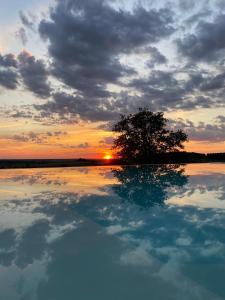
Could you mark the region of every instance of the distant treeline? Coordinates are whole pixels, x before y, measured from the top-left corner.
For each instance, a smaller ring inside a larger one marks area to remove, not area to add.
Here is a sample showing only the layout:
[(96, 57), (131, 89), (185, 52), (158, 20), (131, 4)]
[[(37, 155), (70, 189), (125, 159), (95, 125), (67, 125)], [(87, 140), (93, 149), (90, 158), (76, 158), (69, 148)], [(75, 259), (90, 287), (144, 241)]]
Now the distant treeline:
[(207, 158), (212, 160), (225, 161), (225, 153), (209, 153), (211, 154), (207, 154)]
[(189, 163), (212, 162), (216, 161), (221, 162), (225, 162), (225, 153), (213, 153), (205, 154), (193, 152), (174, 152), (170, 153), (165, 153), (157, 155), (156, 155), (152, 158), (152, 162), (155, 163)]
[(101, 164), (101, 161), (94, 159), (85, 159), (79, 158), (81, 159), (8, 159), (0, 160), (0, 169), (17, 168), (47, 168), (66, 167), (93, 166), (97, 165), (96, 166)]
[(108, 160), (96, 159), (41, 159), (8, 159), (0, 160), (0, 169), (19, 168), (41, 168), (64, 167), (69, 167), (92, 166), (117, 165), (142, 164), (159, 164), (163, 163), (168, 164), (179, 163), (183, 164), (188, 163), (193, 163), (216, 162), (225, 162), (225, 153), (216, 153), (204, 154), (192, 152), (173, 152), (169, 153), (165, 153), (152, 156), (151, 161), (128, 161), (117, 159)]
[(173, 152), (156, 154), (152, 154), (150, 163), (149, 161), (141, 160), (142, 161), (135, 160), (131, 161), (125, 160), (120, 160), (121, 164), (137, 164), (135, 163), (142, 164), (149, 164), (147, 163), (157, 164), (166, 163), (164, 164), (179, 163), (193, 163), (214, 162), (225, 162), (225, 153), (215, 153), (205, 154), (193, 152), (187, 152), (184, 151), (180, 152)]

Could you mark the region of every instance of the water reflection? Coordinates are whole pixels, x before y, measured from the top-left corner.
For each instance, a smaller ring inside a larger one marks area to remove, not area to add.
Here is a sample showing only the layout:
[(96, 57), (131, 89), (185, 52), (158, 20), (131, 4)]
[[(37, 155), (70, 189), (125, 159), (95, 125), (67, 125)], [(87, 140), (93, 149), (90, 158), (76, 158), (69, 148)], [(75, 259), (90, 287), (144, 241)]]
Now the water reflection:
[(113, 174), (118, 180), (118, 182), (122, 184), (114, 186), (114, 191), (124, 200), (135, 204), (140, 206), (144, 208), (148, 208), (155, 205), (164, 205), (164, 201), (168, 199), (168, 189), (175, 188), (179, 188), (184, 186), (188, 181), (188, 177), (184, 173), (184, 167), (177, 165), (152, 165), (150, 166), (136, 166), (132, 167), (128, 166), (124, 166), (119, 169), (113, 170)]
[[(223, 198), (225, 172), (218, 172), (218, 167), (211, 165), (211, 172), (205, 172), (204, 165), (196, 167), (188, 166), (157, 165), (159, 166), (144, 166), (105, 168), (95, 168), (86, 170), (70, 169), (62, 172), (62, 180), (65, 184), (52, 184), (53, 177), (60, 179), (60, 173), (49, 170), (24, 171), (22, 181), (18, 180), (21, 175), (19, 170), (10, 177), (8, 172), (6, 178), (1, 174), (1, 181), (17, 191), (18, 185), (31, 186), (29, 197), (23, 198), (23, 193), (11, 198), (7, 193), (0, 203), (0, 299), (32, 300), (91, 299), (122, 299), (180, 299), (225, 299), (223, 279), (225, 275), (225, 211), (223, 207)], [(42, 179), (29, 184), (29, 176), (35, 177), (35, 171)], [(201, 196), (207, 197), (207, 206), (203, 205)], [(199, 205), (195, 202), (190, 202), (189, 198), (201, 200)], [(85, 190), (85, 181), (82, 173), (86, 178), (89, 185)]]

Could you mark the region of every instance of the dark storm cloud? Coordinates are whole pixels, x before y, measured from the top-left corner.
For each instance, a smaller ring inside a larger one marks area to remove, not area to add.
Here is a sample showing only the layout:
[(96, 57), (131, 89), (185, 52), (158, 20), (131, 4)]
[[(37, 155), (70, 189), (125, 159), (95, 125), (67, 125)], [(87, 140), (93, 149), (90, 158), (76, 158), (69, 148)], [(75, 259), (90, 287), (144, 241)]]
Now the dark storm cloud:
[(43, 97), (49, 97), (50, 95), (51, 90), (48, 81), (48, 72), (45, 65), (43, 61), (37, 59), (33, 56), (24, 51), (18, 56), (19, 67), (19, 71), (24, 84), (26, 88), (27, 88), (31, 91), (38, 96)]
[(171, 11), (167, 9), (153, 10), (147, 10), (140, 6), (136, 6), (132, 12), (113, 8), (108, 1), (98, 0), (70, 0), (66, 1), (58, 0), (55, 8), (51, 10), (50, 20), (42, 20), (39, 27), (39, 31), (42, 37), (49, 41), (49, 53), (53, 60), (53, 74), (58, 78), (68, 85), (80, 91), (85, 94), (104, 94), (105, 85), (108, 83), (115, 83), (122, 76), (133, 72), (119, 62), (118, 55), (126, 53), (131, 53), (137, 48), (152, 42), (156, 42), (165, 37), (169, 36), (174, 30), (172, 26), (173, 21)]
[(178, 39), (177, 42), (178, 48), (180, 53), (190, 59), (195, 61), (204, 60), (208, 62), (215, 60), (217, 60), (223, 56), (225, 47), (225, 14), (221, 14), (215, 18), (212, 22), (200, 21), (197, 26), (195, 33), (187, 35), (183, 38)]

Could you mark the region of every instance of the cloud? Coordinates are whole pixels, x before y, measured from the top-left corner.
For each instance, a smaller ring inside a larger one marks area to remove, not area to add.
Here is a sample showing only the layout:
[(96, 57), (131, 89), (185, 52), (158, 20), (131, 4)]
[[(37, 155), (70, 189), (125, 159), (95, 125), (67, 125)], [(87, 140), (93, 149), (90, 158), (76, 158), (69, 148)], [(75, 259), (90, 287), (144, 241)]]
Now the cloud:
[(76, 147), (78, 148), (85, 149), (90, 147), (89, 143), (85, 142), (86, 143), (80, 144)]
[(136, 78), (129, 83), (129, 87), (141, 92), (141, 95), (139, 100), (139, 106), (144, 106), (149, 107), (153, 110), (165, 110), (163, 111), (178, 109), (191, 110), (197, 108), (206, 108), (223, 106), (222, 96), (225, 91), (225, 72), (219, 73), (218, 74), (210, 73), (201, 69), (191, 70), (187, 67), (174, 70), (152, 70), (151, 73), (143, 78)]
[(199, 22), (200, 20), (205, 18), (211, 15), (212, 15), (212, 11), (210, 10), (206, 7), (206, 8), (201, 9), (199, 12), (195, 13), (188, 17), (185, 21), (185, 25), (188, 26), (192, 26)]
[(107, 136), (109, 137), (102, 138), (104, 139), (100, 141), (100, 144), (108, 145), (112, 145), (114, 140), (115, 139), (111, 136)]
[(218, 116), (217, 117), (217, 121), (222, 124), (225, 123), (225, 116), (220, 115)]
[(179, 0), (178, 3), (179, 7), (182, 11), (186, 11), (188, 10), (193, 9), (196, 3), (196, 1), (194, 0)]
[(29, 29), (34, 30), (34, 21), (35, 17), (32, 15), (31, 14), (28, 16), (22, 11), (20, 11), (19, 14), (20, 19), (23, 25), (24, 26)]
[(23, 46), (25, 46), (27, 44), (28, 38), (26, 32), (26, 31), (22, 26), (16, 33), (16, 37), (20, 40)]
[(57, 146), (59, 146), (66, 149), (85, 149), (90, 148), (90, 144), (86, 142), (84, 143), (83, 143), (76, 145), (64, 145), (60, 144)]
[(206, 91), (217, 90), (223, 88), (224, 88), (225, 78), (225, 72), (221, 73), (220, 74), (211, 76), (204, 81), (200, 86), (200, 88), (202, 91)]
[(11, 107), (6, 109), (7, 110), (1, 110), (1, 116), (8, 116), (9, 118), (18, 119), (32, 119), (33, 115), (33, 110), (32, 112), (30, 105), (29, 107), (25, 106), (18, 107), (14, 105), (14, 106)]
[(221, 14), (216, 16), (213, 21), (200, 21), (196, 28), (195, 33), (191, 34), (187, 34), (185, 37), (177, 39), (177, 43), (178, 49), (181, 55), (185, 56), (191, 60), (196, 61), (208, 61), (206, 62), (216, 61), (223, 57), (225, 45), (225, 41), (224, 37), (225, 33), (225, 14)]
[(17, 62), (16, 58), (13, 54), (9, 54), (3, 55), (0, 54), (0, 67), (12, 67), (16, 68), (17, 66)]
[(17, 88), (18, 82), (18, 75), (16, 71), (17, 66), (17, 62), (14, 55), (13, 54), (9, 54), (3, 55), (0, 54), (0, 85), (5, 88), (13, 90)]
[(196, 141), (216, 143), (219, 142), (225, 142), (225, 123), (223, 118), (225, 117), (221, 116), (218, 116), (217, 118), (217, 122), (214, 124), (209, 124), (202, 122), (200, 122), (196, 125), (192, 122), (188, 120), (179, 119), (178, 121), (170, 121), (171, 124), (176, 128), (183, 129), (188, 135), (190, 140)]
[(43, 144), (49, 142), (50, 138), (54, 138), (59, 140), (62, 136), (63, 137), (67, 135), (67, 132), (60, 131), (50, 132), (50, 131), (43, 133), (37, 133), (32, 131), (28, 133), (17, 134), (11, 137), (10, 139), (20, 142), (28, 142), (38, 144)]
[(184, 98), (186, 95), (186, 90), (182, 82), (180, 82), (174, 77), (175, 73), (170, 71), (153, 70), (149, 76), (145, 78), (134, 79), (129, 85), (131, 87), (141, 92), (141, 98), (138, 105), (149, 107), (154, 110), (166, 110), (173, 107), (182, 106), (184, 102)]
[[(43, 17), (38, 26), (38, 31), (48, 47), (48, 56), (46, 61), (37, 58), (26, 52), (22, 52), (16, 57), (11, 54), (5, 55), (0, 55), (0, 85), (6, 88), (13, 89), (22, 86), (39, 98), (45, 98), (45, 101), (37, 102), (29, 108), (14, 109), (8, 115), (14, 118), (30, 118), (43, 124), (74, 123), (82, 120), (94, 122), (99, 121), (111, 123), (117, 119), (121, 113), (125, 114), (135, 112), (138, 107), (147, 107), (153, 111), (192, 110), (196, 108), (224, 107), (225, 77), (224, 64), (221, 60), (225, 45), (223, 37), (225, 25), (224, 15), (216, 13), (218, 8), (210, 11), (210, 4), (204, 5), (203, 1), (196, 3), (192, 1), (175, 1), (173, 11), (164, 3), (149, 6), (139, 3), (128, 9), (113, 1), (101, 0), (56, 0), (48, 15)], [(24, 29), (34, 31), (37, 26), (37, 21), (34, 16), (20, 12), (20, 18)], [(174, 51), (174, 36), (179, 37), (176, 41), (179, 52), (185, 60), (178, 60)], [(203, 65), (198, 62), (210, 62), (217, 59), (220, 64), (213, 65), (214, 69), (209, 71), (208, 65)], [(56, 89), (49, 83), (53, 78)], [(170, 46), (166, 50), (165, 45)]]
[(5, 88), (13, 90), (17, 88), (18, 81), (18, 77), (17, 73), (11, 70), (0, 70), (0, 85), (4, 87)]
[(36, 18), (33, 14), (29, 13), (29, 15), (26, 14), (22, 11), (20, 11), (19, 14), (20, 20), (22, 24), (22, 25), (16, 32), (16, 36), (22, 43), (24, 47), (27, 44), (28, 40), (28, 32), (29, 30), (33, 32), (33, 33), (36, 31), (35, 26)]
[(19, 66), (19, 71), (23, 81), (24, 85), (31, 91), (35, 94), (41, 97), (45, 98), (50, 96), (51, 89), (49, 85), (48, 78), (48, 72), (44, 63), (42, 60), (37, 59), (33, 56), (27, 52), (24, 51), (19, 54), (18, 58)]
[(147, 67), (152, 68), (153, 68), (157, 65), (159, 65), (167, 63), (168, 60), (167, 59), (156, 47), (148, 47), (149, 52), (151, 57), (147, 63)]
[(18, 85), (22, 82), (27, 89), (32, 92), (36, 95), (42, 98), (46, 98), (50, 96), (51, 90), (50, 84), (48, 80), (48, 76), (49, 74), (48, 70), (44, 61), (40, 59), (36, 59), (33, 55), (23, 50), (17, 57), (10, 53), (5, 55), (0, 55), (0, 84), (6, 88), (11, 89), (16, 89)]
[(102, 101), (96, 98), (84, 98), (80, 96), (72, 95), (64, 93), (57, 93), (53, 95), (53, 100), (47, 102), (43, 104), (35, 105), (34, 104), (34, 108), (41, 113), (43, 117), (51, 115), (57, 115), (61, 121), (69, 122), (73, 122), (80, 119), (95, 121), (99, 121), (112, 120), (118, 115), (109, 100)]
[(119, 59), (119, 55), (133, 52), (139, 47), (158, 41), (163, 38), (169, 36), (174, 30), (172, 26), (173, 22), (172, 14), (170, 10), (166, 9), (154, 10), (147, 10), (141, 6), (137, 6), (131, 11), (113, 8), (108, 1), (98, 0), (88, 0), (84, 1), (78, 0), (72, 0), (64, 1), (58, 0), (56, 6), (52, 9), (49, 20), (42, 20), (39, 27), (39, 31), (42, 37), (49, 42), (49, 55), (53, 59), (52, 72), (55, 76), (69, 86), (88, 96), (106, 97), (106, 93), (105, 89), (107, 83), (117, 83), (120, 78), (125, 75), (133, 74), (133, 70), (121, 64)]

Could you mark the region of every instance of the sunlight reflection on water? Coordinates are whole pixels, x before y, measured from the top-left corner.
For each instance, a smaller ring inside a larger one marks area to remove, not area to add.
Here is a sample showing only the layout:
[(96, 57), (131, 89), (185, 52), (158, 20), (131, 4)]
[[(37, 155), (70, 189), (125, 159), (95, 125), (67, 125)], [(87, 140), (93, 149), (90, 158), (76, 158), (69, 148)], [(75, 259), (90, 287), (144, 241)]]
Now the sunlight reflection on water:
[(63, 299), (95, 300), (158, 299), (225, 299), (224, 283), (225, 265), (225, 164), (191, 164), (186, 166), (174, 165), (158, 165), (123, 167), (97, 167), (54, 169), (0, 170), (0, 299), (30, 299), (52, 300)]

